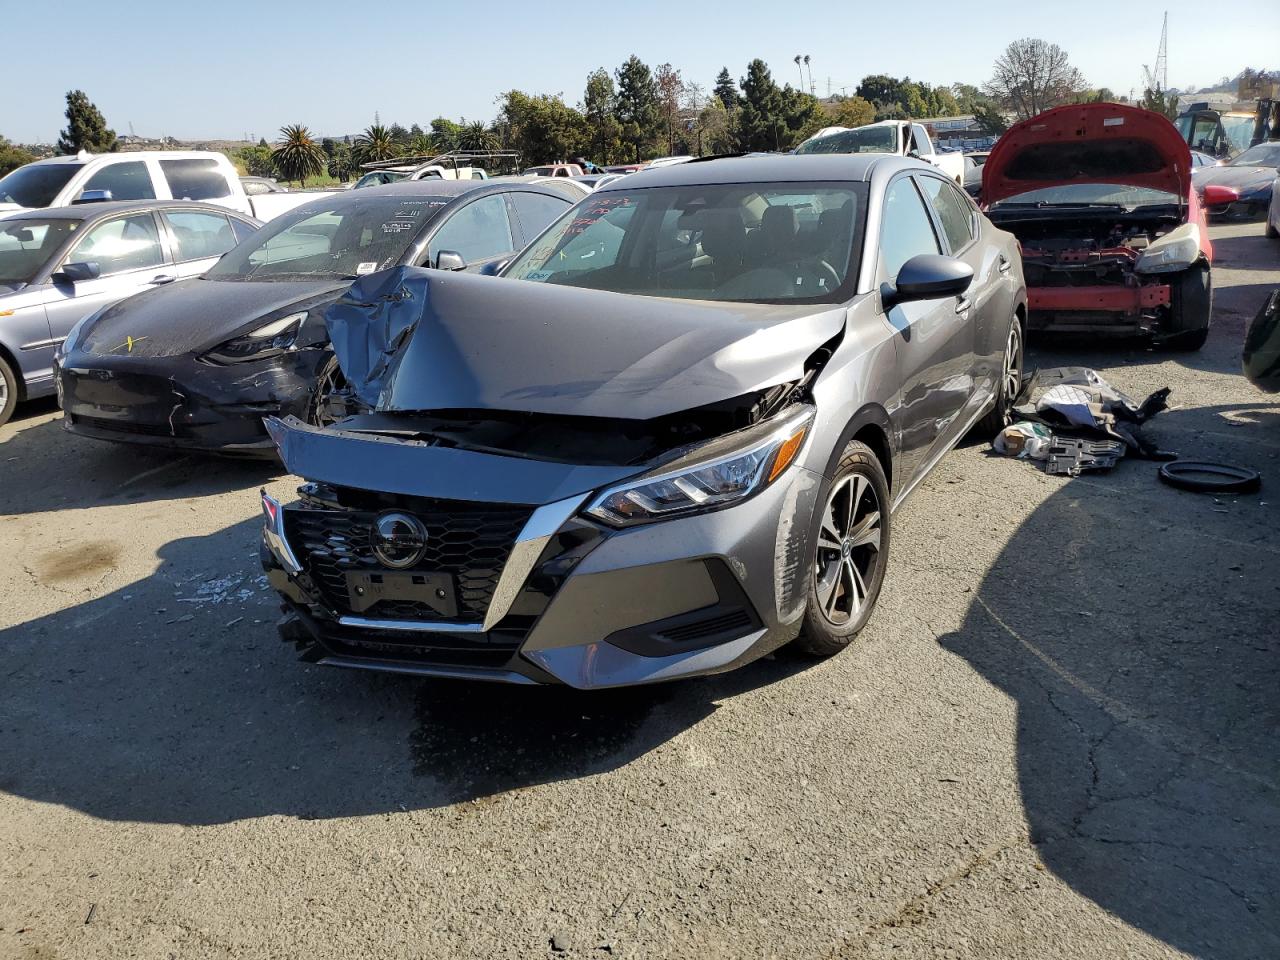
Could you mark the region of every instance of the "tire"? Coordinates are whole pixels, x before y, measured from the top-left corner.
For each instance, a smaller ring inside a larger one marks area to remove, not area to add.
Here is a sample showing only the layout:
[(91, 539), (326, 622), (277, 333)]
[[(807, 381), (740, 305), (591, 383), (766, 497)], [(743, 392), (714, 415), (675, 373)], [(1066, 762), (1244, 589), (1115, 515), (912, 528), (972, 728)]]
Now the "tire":
[(9, 421), (15, 409), (18, 397), (18, 385), (16, 375), (6, 360), (0, 356), (0, 426)]
[(1208, 337), (1212, 312), (1212, 292), (1210, 272), (1208, 265), (1200, 265), (1189, 269), (1175, 276), (1171, 281), (1171, 302), (1169, 310), (1168, 334), (1164, 340), (1165, 345), (1172, 349), (1182, 351), (1196, 351), (1203, 347)]
[(1025, 356), (1025, 334), (1019, 318), (1015, 313), (1007, 338), (1002, 360), (1002, 370), (995, 402), (991, 412), (978, 421), (973, 432), (983, 439), (990, 440), (1012, 422), (1012, 405), (1021, 390)]
[(851, 441), (845, 448), (831, 481), (822, 488), (819, 511), (814, 522), (814, 552), (806, 574), (808, 601), (801, 633), (795, 642), (796, 649), (818, 658), (838, 654), (852, 642), (871, 616), (883, 582), (889, 554), (891, 531), (888, 485), (882, 465), (871, 449), (861, 442)]
[(322, 363), (317, 374), (316, 383), (312, 397), (309, 403), (307, 421), (313, 426), (324, 427), (336, 422), (327, 407), (326, 400), (329, 394), (345, 387), (346, 381), (336, 357), (333, 353), (329, 353), (326, 360)]
[(1280, 239), (1280, 231), (1272, 223), (1269, 214), (1264, 229), (1265, 236), (1270, 239)]

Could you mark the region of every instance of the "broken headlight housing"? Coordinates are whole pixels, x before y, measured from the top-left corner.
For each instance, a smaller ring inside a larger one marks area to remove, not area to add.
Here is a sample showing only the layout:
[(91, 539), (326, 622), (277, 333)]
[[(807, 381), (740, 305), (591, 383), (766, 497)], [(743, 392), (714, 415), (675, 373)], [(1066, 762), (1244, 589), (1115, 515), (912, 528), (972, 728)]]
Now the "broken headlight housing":
[(1135, 263), (1134, 270), (1140, 273), (1160, 273), (1180, 271), (1189, 267), (1198, 260), (1201, 254), (1201, 239), (1198, 224), (1187, 223), (1171, 231), (1152, 243), (1142, 252)]
[(294, 345), (307, 315), (305, 310), (270, 320), (250, 331), (221, 344), (206, 354), (206, 358), (216, 363), (233, 363), (261, 359), (281, 353)]
[(813, 407), (805, 407), (775, 421), (761, 424), (733, 436), (697, 446), (649, 475), (606, 489), (593, 500), (584, 512), (590, 517), (614, 527), (623, 527), (718, 509), (741, 502), (773, 483), (798, 457), (815, 415)]

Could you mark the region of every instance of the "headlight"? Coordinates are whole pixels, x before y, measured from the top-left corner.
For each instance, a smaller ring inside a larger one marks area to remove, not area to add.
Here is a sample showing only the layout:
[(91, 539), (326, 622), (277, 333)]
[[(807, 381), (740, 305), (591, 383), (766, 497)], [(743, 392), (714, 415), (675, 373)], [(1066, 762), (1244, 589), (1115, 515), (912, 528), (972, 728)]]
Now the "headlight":
[(55, 352), (55, 359), (60, 362), (67, 353), (76, 348), (84, 332), (91, 324), (95, 322), (108, 307), (104, 306), (83, 318), (74, 325), (68, 335)]
[(1173, 272), (1185, 269), (1198, 260), (1201, 254), (1200, 231), (1197, 224), (1187, 223), (1173, 230), (1154, 242), (1141, 253), (1133, 269), (1140, 273), (1156, 273)]
[(617, 528), (712, 510), (745, 500), (775, 481), (796, 460), (814, 418), (814, 408), (807, 407), (771, 426), (747, 431), (747, 437), (731, 441), (733, 446), (717, 441), (701, 445), (673, 463), (664, 465), (659, 472), (605, 490), (584, 510), (587, 515)]
[(250, 332), (225, 342), (209, 352), (206, 358), (218, 363), (233, 363), (259, 359), (279, 353), (294, 345), (307, 314), (304, 310), (268, 322)]

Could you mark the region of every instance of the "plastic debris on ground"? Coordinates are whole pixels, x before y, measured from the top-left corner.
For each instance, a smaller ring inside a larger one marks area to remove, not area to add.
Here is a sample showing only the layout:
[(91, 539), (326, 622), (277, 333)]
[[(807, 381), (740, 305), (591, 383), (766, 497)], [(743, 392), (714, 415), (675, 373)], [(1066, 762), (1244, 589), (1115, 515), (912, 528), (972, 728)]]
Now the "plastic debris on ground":
[(1144, 459), (1167, 461), (1175, 459), (1177, 455), (1163, 451), (1141, 432), (1144, 424), (1167, 407), (1169, 387), (1156, 391), (1139, 404), (1112, 386), (1094, 370), (1082, 367), (1060, 367), (1037, 370), (1024, 383), (1013, 405), (1014, 423), (1000, 432), (991, 443), (998, 454), (1043, 462), (1047, 474), (1078, 476), (1084, 470), (1110, 470), (1125, 454)]

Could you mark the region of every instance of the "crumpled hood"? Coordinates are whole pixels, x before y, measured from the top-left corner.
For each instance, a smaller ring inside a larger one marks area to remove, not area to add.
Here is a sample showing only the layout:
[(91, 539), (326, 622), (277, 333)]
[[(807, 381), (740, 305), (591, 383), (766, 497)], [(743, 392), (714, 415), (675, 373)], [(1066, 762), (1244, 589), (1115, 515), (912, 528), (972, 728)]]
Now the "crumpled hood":
[(1206, 186), (1212, 184), (1234, 188), (1243, 196), (1254, 191), (1270, 186), (1277, 177), (1276, 168), (1221, 165), (1201, 168), (1192, 176), (1196, 187), (1201, 190)]
[(843, 328), (845, 308), (831, 305), (771, 305), (685, 301), (610, 293), (548, 284), (400, 267), (361, 278), (325, 314), (329, 335), (343, 372), (361, 400), (379, 411), (482, 409), (644, 420), (710, 404), (798, 378), (809, 355)]
[(1151, 111), (1109, 103), (1092, 103), (1059, 107), (1014, 125), (999, 138), (982, 169), (982, 203), (986, 206), (1019, 193), (1072, 183), (1110, 183), (1161, 190), (1186, 198), (1189, 192), (1191, 163), (1189, 147), (1169, 120)]
[(227, 281), (196, 278), (149, 289), (108, 308), (82, 337), (78, 350), (92, 354), (129, 354), (141, 357), (166, 357), (192, 352), (200, 353), (259, 325), (274, 314), (310, 308), (335, 298), (346, 283), (329, 279), (309, 281)]

